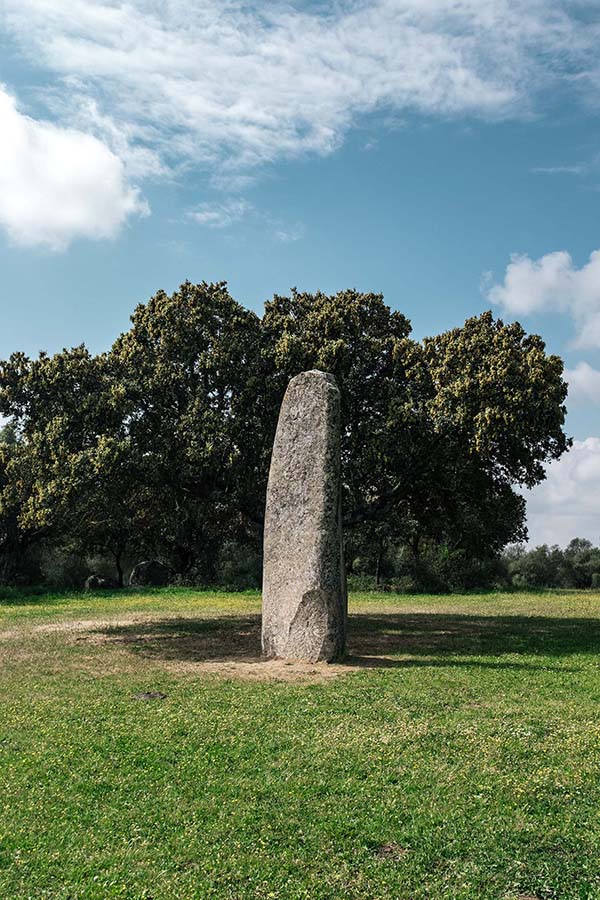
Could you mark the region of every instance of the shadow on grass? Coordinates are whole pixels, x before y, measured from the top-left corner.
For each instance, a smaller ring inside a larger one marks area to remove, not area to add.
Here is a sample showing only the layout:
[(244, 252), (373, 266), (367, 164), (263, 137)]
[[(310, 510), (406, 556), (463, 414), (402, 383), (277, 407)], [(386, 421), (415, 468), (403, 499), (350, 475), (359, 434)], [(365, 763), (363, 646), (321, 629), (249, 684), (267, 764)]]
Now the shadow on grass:
[[(588, 619), (509, 616), (505, 617), (439, 614), (358, 614), (350, 615), (348, 623), (348, 655), (345, 662), (353, 667), (386, 668), (417, 666), (471, 666), (513, 669), (549, 669), (542, 663), (501, 659), (506, 654), (525, 656), (564, 657), (572, 654), (597, 653), (600, 646), (600, 619)], [(110, 641), (127, 645), (132, 652), (159, 659), (198, 662), (216, 661), (251, 662), (260, 660), (260, 615), (205, 618), (172, 618), (103, 628), (100, 632)]]

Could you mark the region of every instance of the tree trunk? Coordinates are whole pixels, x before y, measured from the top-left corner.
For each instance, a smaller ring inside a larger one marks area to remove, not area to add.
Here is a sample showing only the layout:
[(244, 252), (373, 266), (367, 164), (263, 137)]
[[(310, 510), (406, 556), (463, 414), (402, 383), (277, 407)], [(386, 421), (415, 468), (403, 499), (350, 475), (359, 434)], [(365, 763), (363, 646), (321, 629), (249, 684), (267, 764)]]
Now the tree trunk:
[(421, 541), (420, 534), (415, 534), (412, 539), (411, 546), (413, 556), (414, 576), (419, 584), (421, 580)]
[(124, 575), (122, 565), (122, 551), (118, 551), (114, 553), (115, 562), (117, 573), (117, 579), (118, 587), (122, 589), (124, 580), (123, 575)]
[(383, 538), (379, 538), (378, 547), (376, 561), (376, 568), (375, 572), (376, 582), (376, 586), (380, 586), (381, 574), (381, 566), (383, 554)]

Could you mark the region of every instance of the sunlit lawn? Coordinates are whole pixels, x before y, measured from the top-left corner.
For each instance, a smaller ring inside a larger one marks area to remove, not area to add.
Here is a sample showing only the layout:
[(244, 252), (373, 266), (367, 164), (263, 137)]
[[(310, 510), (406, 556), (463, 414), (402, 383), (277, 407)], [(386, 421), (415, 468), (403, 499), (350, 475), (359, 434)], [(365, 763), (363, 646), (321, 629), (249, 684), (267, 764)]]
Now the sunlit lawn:
[[(276, 898), (280, 900), (462, 898), (600, 898), (600, 594), (566, 592), (435, 597), (356, 595), (351, 598), (349, 661), (328, 678), (325, 666), (273, 680), (257, 661), (260, 599), (257, 594), (221, 594), (180, 589), (141, 593), (29, 597), (0, 601), (0, 900), (100, 900), (114, 897), (141, 900)], [(165, 699), (136, 700), (137, 692), (165, 693)]]

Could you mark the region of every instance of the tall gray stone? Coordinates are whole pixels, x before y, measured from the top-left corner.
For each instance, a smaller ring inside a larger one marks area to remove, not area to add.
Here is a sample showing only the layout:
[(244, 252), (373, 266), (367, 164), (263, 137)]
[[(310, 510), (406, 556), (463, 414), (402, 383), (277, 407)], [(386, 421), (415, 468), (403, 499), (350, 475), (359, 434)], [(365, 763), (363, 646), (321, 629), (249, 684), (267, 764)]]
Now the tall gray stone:
[(312, 369), (290, 380), (281, 408), (272, 456), (267, 493), (264, 539), (262, 645), (265, 656), (312, 661), (333, 661), (344, 653), (347, 601), (342, 539), (340, 489), (340, 394), (334, 376)]

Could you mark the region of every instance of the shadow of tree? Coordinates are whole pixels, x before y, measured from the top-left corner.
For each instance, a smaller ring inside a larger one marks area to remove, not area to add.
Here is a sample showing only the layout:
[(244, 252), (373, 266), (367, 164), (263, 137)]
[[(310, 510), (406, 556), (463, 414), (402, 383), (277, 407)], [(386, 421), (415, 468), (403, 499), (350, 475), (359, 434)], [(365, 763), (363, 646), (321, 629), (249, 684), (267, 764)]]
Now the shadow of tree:
[[(378, 614), (352, 614), (348, 622), (348, 655), (344, 662), (354, 667), (387, 668), (414, 666), (484, 666), (496, 668), (538, 669), (541, 665), (533, 662), (501, 659), (506, 655), (561, 657), (576, 654), (597, 653), (600, 646), (600, 619), (527, 616), (480, 616), (437, 613), (384, 613)], [(171, 618), (102, 628), (97, 630), (109, 641), (125, 645), (133, 652), (164, 660), (200, 662), (214, 661), (251, 662), (260, 660), (260, 615), (200, 618)]]
[(580, 653), (597, 653), (600, 647), (600, 619), (529, 616), (482, 616), (436, 613), (392, 613), (375, 615), (363, 614), (351, 617), (350, 635), (358, 641), (361, 653), (388, 653), (470, 655), (495, 656), (506, 653), (529, 655), (559, 656)]

